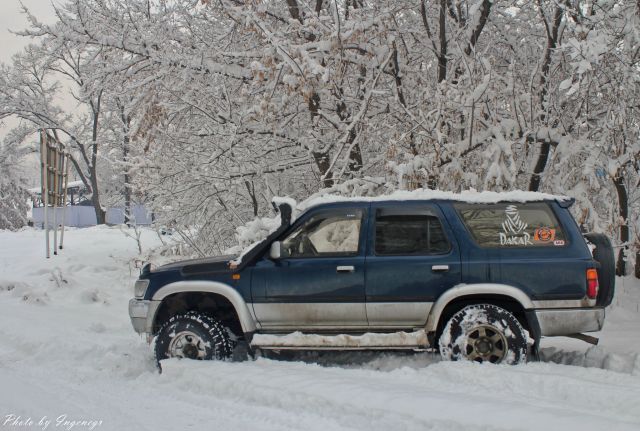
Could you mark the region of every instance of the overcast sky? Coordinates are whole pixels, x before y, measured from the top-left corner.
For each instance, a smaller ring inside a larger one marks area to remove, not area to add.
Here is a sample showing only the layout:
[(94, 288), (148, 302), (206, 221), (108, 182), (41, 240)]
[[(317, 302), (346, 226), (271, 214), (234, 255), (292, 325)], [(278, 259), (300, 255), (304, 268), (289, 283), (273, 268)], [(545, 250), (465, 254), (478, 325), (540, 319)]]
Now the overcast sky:
[[(25, 17), (21, 12), (21, 3), (25, 5), (40, 21), (47, 22), (52, 22), (55, 18), (51, 0), (0, 0), (0, 62), (5, 63), (9, 63), (13, 54), (19, 51), (30, 42), (30, 38), (20, 37), (10, 33), (10, 30), (17, 31), (27, 28), (28, 23)], [(37, 164), (37, 158), (34, 154), (34, 156), (25, 161), (25, 169), (27, 172), (31, 171), (30, 186), (36, 186), (39, 184)], [(4, 124), (0, 124), (0, 139), (3, 139), (4, 135), (9, 129), (17, 124), (15, 120), (7, 119)], [(56, 4), (60, 4), (60, 0), (54, 0)]]
[[(11, 59), (12, 55), (17, 52), (24, 46), (30, 42), (29, 38), (20, 37), (10, 33), (10, 30), (17, 31), (25, 29), (28, 25), (26, 18), (21, 12), (21, 3), (25, 5), (38, 19), (44, 22), (51, 22), (54, 18), (54, 14), (51, 0), (0, 0), (0, 61), (7, 64)], [(57, 5), (61, 2), (58, 0), (53, 0)]]

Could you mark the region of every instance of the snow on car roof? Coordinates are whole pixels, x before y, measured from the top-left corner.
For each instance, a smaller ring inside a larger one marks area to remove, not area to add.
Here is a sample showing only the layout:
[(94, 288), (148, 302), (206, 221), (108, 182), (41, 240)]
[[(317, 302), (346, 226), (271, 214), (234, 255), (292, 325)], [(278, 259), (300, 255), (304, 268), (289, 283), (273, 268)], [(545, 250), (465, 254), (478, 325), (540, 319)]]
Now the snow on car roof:
[(347, 197), (329, 194), (312, 197), (298, 204), (297, 208), (299, 212), (320, 205), (329, 203), (346, 202), (410, 201), (415, 200), (446, 200), (470, 203), (526, 202), (530, 202), (550, 200), (566, 201), (573, 199), (566, 196), (555, 195), (544, 193), (517, 190), (506, 192), (497, 192), (487, 191), (479, 192), (473, 189), (464, 191), (457, 193), (438, 190), (419, 189), (412, 191), (396, 191), (390, 194), (371, 197)]

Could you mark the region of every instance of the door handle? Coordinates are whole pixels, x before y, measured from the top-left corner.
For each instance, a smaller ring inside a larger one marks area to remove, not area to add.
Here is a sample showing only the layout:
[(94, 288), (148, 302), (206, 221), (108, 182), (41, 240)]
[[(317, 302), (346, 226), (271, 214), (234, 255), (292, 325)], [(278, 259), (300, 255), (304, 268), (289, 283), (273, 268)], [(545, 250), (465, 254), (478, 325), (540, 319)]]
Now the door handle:
[(336, 271), (339, 272), (353, 272), (355, 271), (355, 267), (353, 266), (337, 266)]
[(445, 272), (449, 270), (449, 265), (433, 265), (432, 267), (432, 271), (435, 272)]

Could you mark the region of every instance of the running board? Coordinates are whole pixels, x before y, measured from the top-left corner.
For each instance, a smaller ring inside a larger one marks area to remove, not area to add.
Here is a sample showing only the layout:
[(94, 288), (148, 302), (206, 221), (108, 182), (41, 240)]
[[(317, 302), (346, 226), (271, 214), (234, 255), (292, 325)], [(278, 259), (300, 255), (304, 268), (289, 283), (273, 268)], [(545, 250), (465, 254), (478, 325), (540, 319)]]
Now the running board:
[(360, 335), (350, 335), (344, 334), (332, 335), (307, 334), (300, 332), (295, 332), (281, 335), (261, 334), (254, 334), (250, 347), (273, 350), (385, 350), (408, 349), (424, 349), (428, 347), (428, 343), (426, 331), (422, 329), (414, 332), (376, 333), (367, 333)]

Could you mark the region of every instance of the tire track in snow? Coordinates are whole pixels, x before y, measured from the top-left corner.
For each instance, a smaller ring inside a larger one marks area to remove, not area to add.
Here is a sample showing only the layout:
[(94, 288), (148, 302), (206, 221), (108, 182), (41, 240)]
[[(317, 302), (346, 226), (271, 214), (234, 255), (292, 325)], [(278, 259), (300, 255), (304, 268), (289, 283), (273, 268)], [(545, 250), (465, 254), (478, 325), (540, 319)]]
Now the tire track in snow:
[[(584, 423), (609, 429), (638, 429), (640, 422), (639, 414), (622, 416), (628, 405), (640, 402), (640, 394), (635, 386), (625, 388), (617, 385), (604, 392), (598, 399), (603, 401), (621, 388), (625, 390), (614, 401), (628, 396), (628, 402), (614, 409), (611, 403), (602, 409), (589, 401), (577, 402), (586, 392), (606, 389), (604, 378), (596, 384), (587, 382), (567, 396), (568, 391), (557, 391), (558, 385), (553, 384), (558, 376), (544, 374), (551, 366), (538, 367), (531, 375), (517, 371), (520, 367), (490, 366), (458, 363), (443, 363), (420, 370), (400, 369), (390, 373), (322, 367), (306, 364), (260, 360), (242, 364), (217, 363), (212, 367), (208, 364), (191, 364), (184, 361), (167, 361), (162, 379), (176, 383), (185, 391), (194, 386), (214, 397), (239, 399), (244, 403), (256, 404), (303, 410), (311, 407), (329, 412), (377, 412), (383, 417), (387, 415), (404, 418), (406, 429), (416, 429), (411, 425), (423, 423), (446, 429), (539, 429), (545, 427), (584, 430)], [(219, 384), (206, 388), (201, 387), (198, 381), (214, 380)], [(523, 423), (522, 418), (536, 418), (536, 422)], [(374, 423), (361, 428), (378, 429)], [(576, 383), (580, 379), (572, 376)]]

